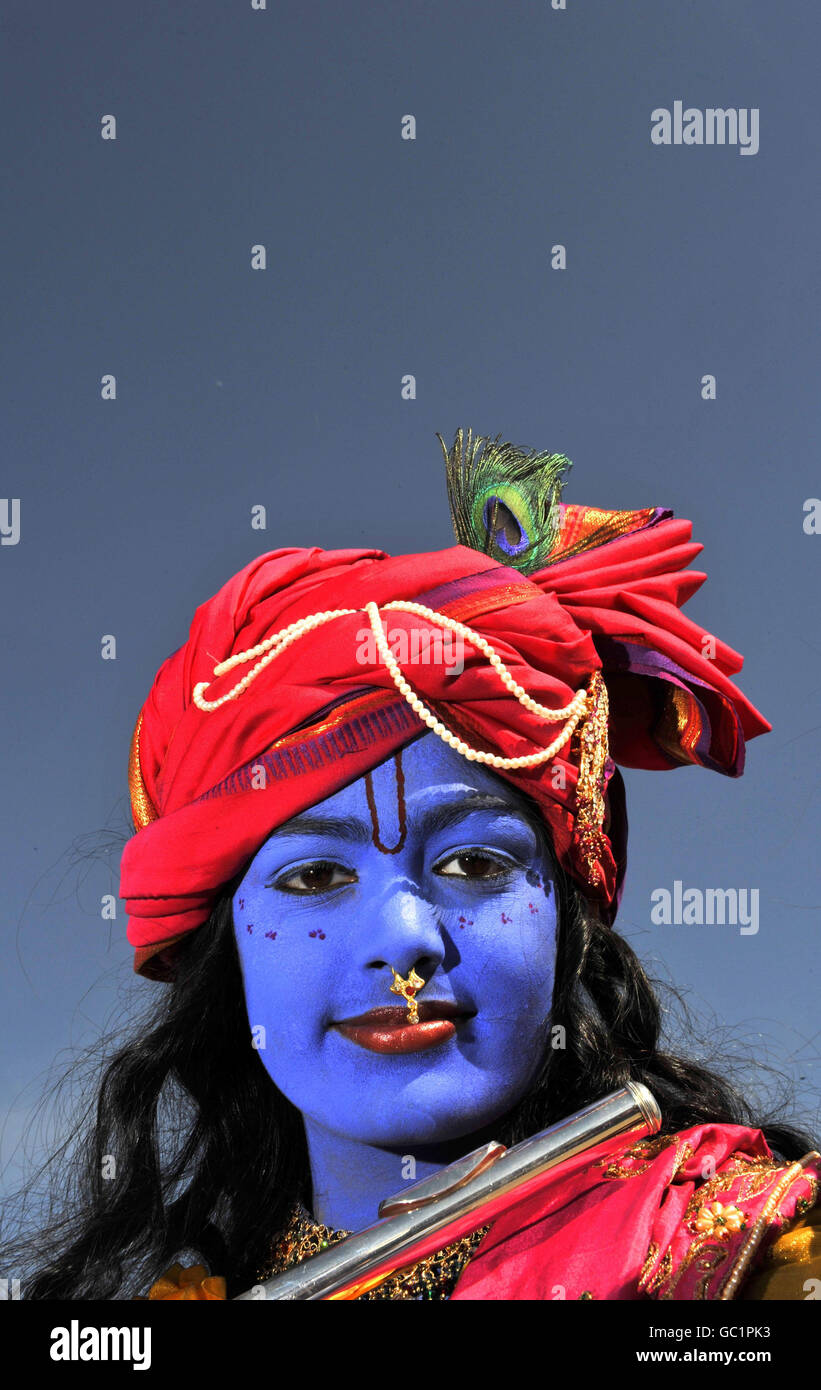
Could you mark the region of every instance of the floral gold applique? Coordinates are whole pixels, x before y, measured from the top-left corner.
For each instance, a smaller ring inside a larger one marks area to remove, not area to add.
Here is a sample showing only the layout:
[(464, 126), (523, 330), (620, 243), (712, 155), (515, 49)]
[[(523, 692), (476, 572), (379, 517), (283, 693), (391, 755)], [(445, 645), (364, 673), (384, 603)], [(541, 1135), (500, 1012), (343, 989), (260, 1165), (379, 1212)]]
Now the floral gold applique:
[(694, 1231), (699, 1234), (715, 1236), (721, 1238), (746, 1227), (746, 1218), (739, 1208), (732, 1203), (725, 1205), (720, 1202), (714, 1202), (713, 1204), (704, 1206), (695, 1221), (693, 1227)]

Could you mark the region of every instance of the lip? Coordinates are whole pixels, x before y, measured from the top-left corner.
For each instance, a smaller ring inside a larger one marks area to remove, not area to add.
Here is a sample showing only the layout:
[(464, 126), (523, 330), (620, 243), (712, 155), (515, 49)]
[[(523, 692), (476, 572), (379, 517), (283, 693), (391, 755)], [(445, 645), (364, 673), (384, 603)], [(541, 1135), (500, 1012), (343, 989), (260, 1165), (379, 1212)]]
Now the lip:
[(418, 1000), (417, 1004), (419, 1016), (419, 1023), (407, 1024), (408, 1009), (401, 1006), (381, 1006), (361, 1015), (340, 1021), (333, 1025), (341, 1034), (359, 1046), (371, 1051), (384, 1054), (401, 1054), (422, 1051), (442, 1043), (455, 1036), (458, 1022), (473, 1016), (473, 1012), (450, 1001)]

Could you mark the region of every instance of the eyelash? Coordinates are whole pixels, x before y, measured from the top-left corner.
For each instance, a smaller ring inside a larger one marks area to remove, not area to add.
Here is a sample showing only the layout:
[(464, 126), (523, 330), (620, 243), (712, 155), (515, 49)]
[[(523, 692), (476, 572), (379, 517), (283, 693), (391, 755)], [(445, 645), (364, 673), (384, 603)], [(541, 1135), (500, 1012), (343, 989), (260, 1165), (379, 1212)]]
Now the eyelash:
[(337, 884), (330, 888), (320, 889), (306, 889), (290, 888), (283, 886), (288, 880), (308, 871), (325, 869), (332, 870), (341, 869), (343, 873), (353, 874), (352, 870), (348, 869), (337, 861), (325, 860), (315, 860), (292, 869), (269, 881), (265, 886), (295, 896), (318, 896), (332, 892), (337, 888), (348, 885)]
[[(433, 866), (434, 873), (443, 866), (461, 858), (483, 858), (499, 866), (500, 871), (483, 878), (472, 879), (467, 874), (441, 874), (442, 877), (461, 879), (464, 883), (495, 882), (507, 878), (520, 866), (515, 860), (497, 851), (484, 850), (476, 845), (462, 850), (452, 851)], [(340, 870), (347, 874), (355, 874), (337, 861), (317, 860), (292, 869), (274, 879), (269, 880), (265, 886), (290, 895), (306, 897), (327, 895), (348, 884), (339, 884), (319, 889), (285, 887), (286, 881), (310, 870)]]
[[(501, 871), (487, 876), (489, 880), (496, 881), (509, 876), (520, 866), (514, 859), (497, 851), (492, 851), (476, 846), (450, 852), (446, 857), (433, 866), (434, 872), (446, 864), (462, 858), (481, 858), (499, 866)], [(467, 882), (474, 882), (482, 880), (471, 880), (468, 875), (443, 875), (444, 877), (461, 878)]]

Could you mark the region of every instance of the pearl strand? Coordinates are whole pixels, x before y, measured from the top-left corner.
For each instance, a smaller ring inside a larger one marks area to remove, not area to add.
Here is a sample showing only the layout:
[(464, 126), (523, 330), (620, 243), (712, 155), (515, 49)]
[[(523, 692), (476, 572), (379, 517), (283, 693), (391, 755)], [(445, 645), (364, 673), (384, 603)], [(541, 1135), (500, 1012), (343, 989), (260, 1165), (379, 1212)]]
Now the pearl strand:
[(256, 646), (222, 661), (214, 667), (212, 680), (254, 657), (267, 653), (227, 694), (214, 701), (205, 700), (202, 694), (211, 681), (199, 682), (194, 688), (192, 697), (196, 706), (204, 712), (212, 712), (224, 704), (237, 698), (272, 660), (305, 633), (314, 630), (332, 619), (352, 614), (360, 610), (344, 609), (320, 612), (296, 621)]
[(473, 748), (443, 725), (418, 696), (404, 676), (388, 646), (377, 603), (370, 601), (361, 609), (343, 609), (322, 611), (296, 621), (257, 645), (223, 660), (214, 667), (212, 680), (255, 658), (260, 658), (229, 692), (213, 701), (206, 700), (203, 693), (211, 682), (205, 681), (195, 684), (192, 696), (194, 704), (204, 712), (212, 712), (241, 695), (268, 664), (302, 636), (336, 618), (363, 611), (367, 614), (380, 657), (400, 693), (422, 722), (443, 741), (467, 759), (501, 770), (511, 770), (534, 767), (551, 760), (572, 734), (588, 708), (588, 692), (583, 688), (578, 690), (569, 704), (561, 709), (551, 709), (534, 700), (518, 683), (489, 642), (471, 628), (434, 610), (413, 602), (393, 601), (384, 606), (386, 610), (403, 611), (421, 617), (469, 642), (486, 657), (504, 685), (522, 706), (547, 722), (566, 721), (561, 731), (549, 746), (534, 754), (512, 758), (505, 758)]
[[(586, 696), (585, 690), (578, 691), (569, 705), (562, 709), (552, 709), (537, 702), (517, 683), (508, 669), (493, 648), (481, 635), (465, 625), (436, 611), (416, 603), (401, 601), (395, 601), (384, 605), (386, 610), (405, 611), (425, 618), (435, 625), (451, 631), (466, 640), (483, 653), (506, 687), (526, 709), (549, 722), (557, 722), (568, 717), (579, 709), (583, 712)], [(365, 612), (376, 608), (376, 604), (367, 604)]]
[[(397, 688), (423, 723), (447, 744), (467, 759), (501, 770), (510, 770), (534, 767), (552, 759), (573, 732), (585, 710), (587, 693), (583, 688), (565, 710), (544, 712), (553, 720), (564, 717), (571, 711), (564, 727), (550, 745), (535, 754), (513, 758), (505, 758), (474, 749), (445, 727), (424, 704), (401, 673), (399, 666), (388, 647), (377, 605), (370, 601), (364, 608), (370, 620), (378, 651)], [(523, 705), (526, 701), (540, 711), (544, 708), (531, 700), (515, 681), (489, 644), (470, 629), (456, 623), (453, 630), (461, 629), (462, 635), (469, 635), (470, 641), (495, 658), (491, 663), (506, 685)], [(429, 616), (441, 626), (449, 626), (455, 621), (414, 604), (408, 611), (419, 611), (422, 616)], [(397, 602), (385, 606), (392, 608), (401, 607)]]

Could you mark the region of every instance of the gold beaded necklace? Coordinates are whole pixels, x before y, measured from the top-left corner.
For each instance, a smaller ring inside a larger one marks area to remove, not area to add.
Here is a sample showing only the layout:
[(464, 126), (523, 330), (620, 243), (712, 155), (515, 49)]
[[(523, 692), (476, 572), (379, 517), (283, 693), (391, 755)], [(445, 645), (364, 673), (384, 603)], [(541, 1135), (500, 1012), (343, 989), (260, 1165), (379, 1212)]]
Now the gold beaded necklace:
[[(423, 1300), (444, 1301), (449, 1299), (461, 1273), (489, 1228), (484, 1226), (413, 1265), (399, 1271), (373, 1289), (359, 1296), (356, 1301), (399, 1300)], [(294, 1206), (287, 1228), (272, 1244), (268, 1267), (258, 1272), (257, 1278), (260, 1282), (283, 1272), (346, 1238), (352, 1232), (333, 1229), (316, 1222), (300, 1202)]]

